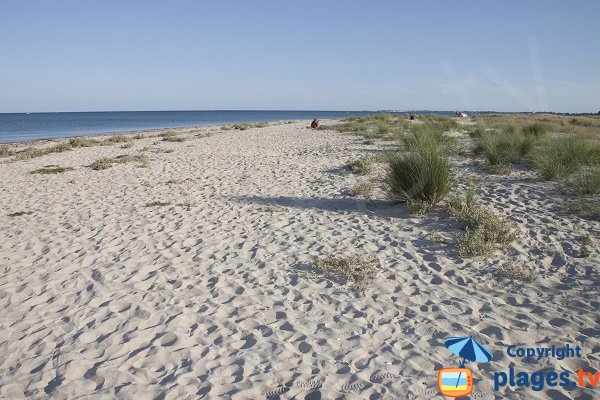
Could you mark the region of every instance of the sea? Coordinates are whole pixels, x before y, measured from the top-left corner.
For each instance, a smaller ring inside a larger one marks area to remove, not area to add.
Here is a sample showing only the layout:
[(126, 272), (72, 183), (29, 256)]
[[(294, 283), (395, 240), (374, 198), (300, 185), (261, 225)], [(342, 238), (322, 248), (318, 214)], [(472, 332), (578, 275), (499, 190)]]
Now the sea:
[[(333, 119), (372, 114), (380, 111), (291, 111), (275, 110), (271, 111), (224, 110), (220, 111), (128, 111), (106, 112), (54, 112), (32, 113), (0, 113), (0, 143), (6, 143), (111, 133), (181, 127), (268, 121), (289, 120)], [(393, 111), (391, 113), (407, 114), (403, 111)], [(435, 112), (442, 115), (447, 112)]]

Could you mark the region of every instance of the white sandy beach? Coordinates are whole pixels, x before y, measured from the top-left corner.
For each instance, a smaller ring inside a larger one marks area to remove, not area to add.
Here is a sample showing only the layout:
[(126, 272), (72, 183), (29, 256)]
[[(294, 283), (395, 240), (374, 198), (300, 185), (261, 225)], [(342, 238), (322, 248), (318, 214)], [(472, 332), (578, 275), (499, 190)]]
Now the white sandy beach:
[[(458, 365), (459, 360), (442, 345), (445, 337), (474, 335), (494, 353), (494, 363), (468, 365), (475, 373), (474, 399), (593, 399), (599, 389), (493, 390), (493, 372), (514, 367), (520, 370), (598, 370), (600, 365), (599, 254), (596, 247), (600, 224), (564, 213), (554, 183), (540, 181), (532, 171), (518, 169), (509, 176), (483, 175), (472, 158), (454, 154), (453, 164), (461, 190), (473, 179), (481, 201), (516, 224), (518, 237), (510, 246), (485, 257), (462, 259), (455, 248), (460, 228), (441, 208), (422, 218), (412, 214), (403, 206), (389, 203), (380, 189), (371, 200), (350, 197), (348, 190), (358, 182), (375, 181), (377, 176), (356, 176), (343, 169), (346, 163), (390, 145), (387, 141), (365, 146), (363, 139), (335, 132), (307, 130), (307, 120), (240, 131), (211, 127), (176, 129), (185, 142), (161, 142), (156, 136), (132, 141), (132, 148), (121, 148), (122, 143), (77, 149), (0, 166), (0, 399), (186, 399), (209, 398), (258, 399), (438, 399), (437, 370)], [(331, 281), (306, 277), (315, 259), (353, 254), (375, 257), (380, 267), (371, 288), (363, 295)], [(584, 357), (564, 360), (548, 359), (531, 366), (506, 356), (506, 345), (545, 346), (568, 344), (582, 346)], [(137, 163), (117, 164), (102, 171), (87, 167), (98, 158), (137, 153), (146, 146), (149, 160), (144, 169)], [(523, 265), (539, 275), (532, 284), (497, 277), (497, 268), (510, 264)], [(61, 174), (40, 175), (28, 173), (47, 164), (75, 168)], [(591, 256), (579, 258), (580, 235), (588, 231), (593, 241)], [(32, 213), (8, 217), (19, 210)], [(149, 206), (157, 200), (169, 205)], [(169, 154), (151, 149), (173, 149)]]

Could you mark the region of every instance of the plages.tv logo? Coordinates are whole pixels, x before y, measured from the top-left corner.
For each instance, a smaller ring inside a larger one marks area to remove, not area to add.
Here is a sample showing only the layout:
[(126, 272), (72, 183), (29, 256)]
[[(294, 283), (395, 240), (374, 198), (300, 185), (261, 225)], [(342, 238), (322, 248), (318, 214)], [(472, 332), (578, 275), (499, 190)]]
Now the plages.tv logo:
[(456, 368), (443, 368), (438, 373), (438, 386), (439, 390), (442, 395), (457, 398), (467, 396), (472, 392), (473, 384), (473, 380), (472, 371), (464, 366), (466, 362), (474, 362), (485, 363), (490, 361), (493, 357), (492, 353), (488, 350), (471, 336), (464, 337), (449, 337), (445, 339), (444, 344), (451, 352), (461, 357), (460, 367)]

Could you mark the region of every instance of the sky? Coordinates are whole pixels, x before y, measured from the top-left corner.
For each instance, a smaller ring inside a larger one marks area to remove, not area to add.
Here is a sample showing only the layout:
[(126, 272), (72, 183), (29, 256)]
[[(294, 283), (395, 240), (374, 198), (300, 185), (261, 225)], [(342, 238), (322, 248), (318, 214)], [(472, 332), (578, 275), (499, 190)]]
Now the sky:
[(0, 0), (0, 112), (151, 110), (209, 110), (232, 109), (257, 110), (434, 110), (598, 112), (600, 108), (600, 1), (527, 1), (459, 1), (348, 1), (225, 0), (203, 1), (104, 0), (42, 1)]

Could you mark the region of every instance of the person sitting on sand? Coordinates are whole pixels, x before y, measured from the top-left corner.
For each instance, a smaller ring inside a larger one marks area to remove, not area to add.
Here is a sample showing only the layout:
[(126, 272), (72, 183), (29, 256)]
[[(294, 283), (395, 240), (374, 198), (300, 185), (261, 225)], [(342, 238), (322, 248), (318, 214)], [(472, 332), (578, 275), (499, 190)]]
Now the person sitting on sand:
[(319, 122), (315, 117), (311, 124), (311, 129), (318, 129), (319, 125)]
[(409, 115), (409, 120), (414, 120), (415, 118), (413, 114), (411, 112)]

